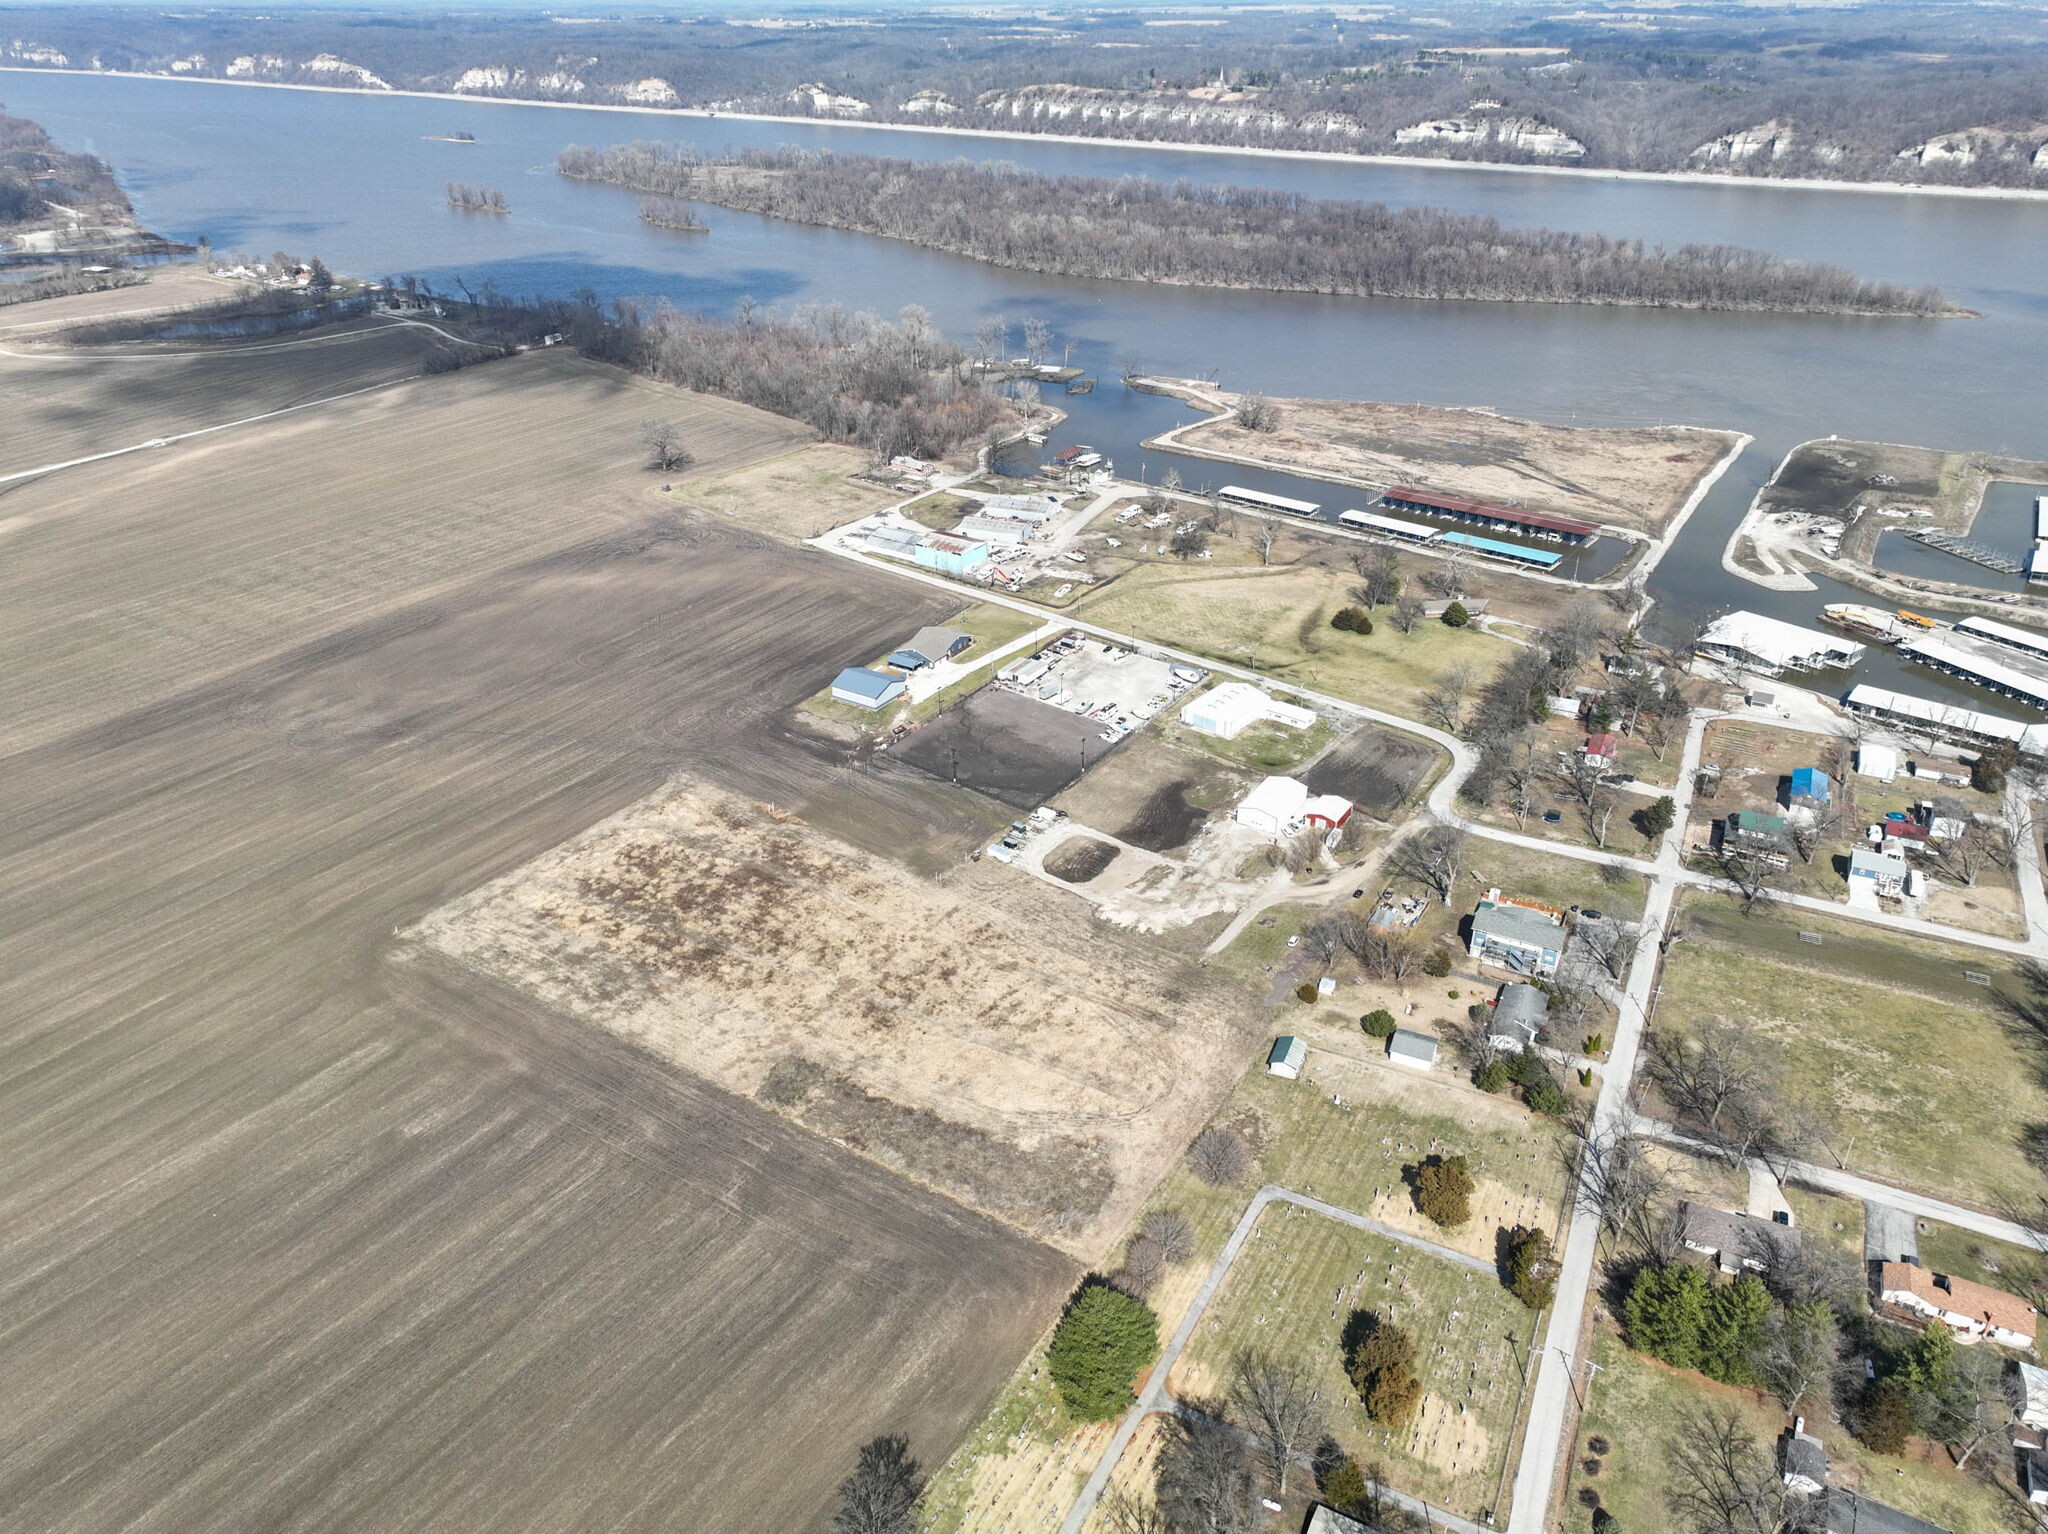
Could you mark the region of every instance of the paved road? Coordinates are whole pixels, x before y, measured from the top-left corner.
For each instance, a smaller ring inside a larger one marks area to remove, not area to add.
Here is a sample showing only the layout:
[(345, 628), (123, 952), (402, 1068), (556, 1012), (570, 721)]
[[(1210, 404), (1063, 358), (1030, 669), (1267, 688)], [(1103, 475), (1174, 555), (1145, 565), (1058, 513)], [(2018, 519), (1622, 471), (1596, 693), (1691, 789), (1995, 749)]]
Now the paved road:
[[(1941, 1222), (1993, 1239), (2037, 1250), (2048, 1244), (2048, 1232), (2037, 1231), (2018, 1222), (1836, 1168), (1802, 1161), (1783, 1164), (1789, 1181), (1860, 1201), (1885, 1205), (1912, 1216)], [(1639, 1118), (1633, 1123), (1637, 1133), (1704, 1154), (1712, 1154), (1712, 1147), (1663, 1121)]]
[[(1265, 1185), (1254, 1195), (1173, 1333), (1138, 1398), (1117, 1429), (1061, 1527), (1061, 1534), (1079, 1534), (1107, 1485), (1113, 1470), (1144, 1419), (1155, 1412), (1176, 1409), (1165, 1383), (1263, 1212), (1276, 1201), (1293, 1204), (1492, 1278), (1497, 1276), (1492, 1263), (1395, 1229), (1370, 1218), (1274, 1185)], [(1429, 1513), (1441, 1526), (1467, 1534), (1479, 1534), (1475, 1526), (1430, 1507)], [(1419, 1513), (1424, 1504), (1404, 1495), (1393, 1498)]]

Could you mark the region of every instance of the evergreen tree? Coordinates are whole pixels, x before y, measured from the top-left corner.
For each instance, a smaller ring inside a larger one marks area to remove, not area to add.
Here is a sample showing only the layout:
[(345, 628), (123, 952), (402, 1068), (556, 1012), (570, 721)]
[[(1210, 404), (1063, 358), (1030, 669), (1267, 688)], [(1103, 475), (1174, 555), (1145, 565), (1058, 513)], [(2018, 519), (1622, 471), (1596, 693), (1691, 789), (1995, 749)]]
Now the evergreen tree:
[(1896, 1455), (1904, 1451), (1914, 1427), (1910, 1392), (1898, 1378), (1887, 1378), (1874, 1383), (1865, 1394), (1855, 1422), (1857, 1435), (1866, 1446), (1878, 1453)]
[(1528, 1309), (1540, 1311), (1548, 1307), (1554, 1296), (1559, 1267), (1552, 1255), (1552, 1242), (1548, 1234), (1538, 1228), (1518, 1226), (1511, 1232), (1507, 1268), (1507, 1286)]
[(1710, 1377), (1727, 1384), (1754, 1385), (1757, 1381), (1754, 1359), (1763, 1342), (1773, 1307), (1769, 1292), (1757, 1276), (1746, 1273), (1730, 1284), (1710, 1290), (1700, 1340), (1701, 1359), (1698, 1367)]
[(1455, 1156), (1447, 1158), (1432, 1158), (1417, 1169), (1417, 1204), (1421, 1211), (1441, 1227), (1449, 1229), (1464, 1225), (1470, 1219), (1470, 1199), (1476, 1188), (1465, 1157)]
[(1118, 1415), (1133, 1401), (1133, 1382), (1140, 1371), (1156, 1359), (1159, 1349), (1157, 1317), (1142, 1301), (1098, 1281), (1090, 1281), (1075, 1295), (1057, 1329), (1047, 1352), (1048, 1370), (1068, 1411), (1080, 1421), (1105, 1421)]
[(1699, 1368), (1702, 1356), (1702, 1336), (1706, 1327), (1709, 1284), (1705, 1270), (1683, 1263), (1645, 1266), (1631, 1285), (1623, 1305), (1623, 1320), (1629, 1342), (1633, 1347), (1677, 1368)]
[(1389, 1038), (1397, 1029), (1396, 1021), (1390, 1011), (1382, 1008), (1364, 1015), (1361, 1019), (1361, 1027), (1367, 1035), (1378, 1038)]
[(1459, 601), (1453, 599), (1442, 614), (1442, 621), (1447, 627), (1462, 628), (1468, 625), (1471, 619), (1470, 611)]

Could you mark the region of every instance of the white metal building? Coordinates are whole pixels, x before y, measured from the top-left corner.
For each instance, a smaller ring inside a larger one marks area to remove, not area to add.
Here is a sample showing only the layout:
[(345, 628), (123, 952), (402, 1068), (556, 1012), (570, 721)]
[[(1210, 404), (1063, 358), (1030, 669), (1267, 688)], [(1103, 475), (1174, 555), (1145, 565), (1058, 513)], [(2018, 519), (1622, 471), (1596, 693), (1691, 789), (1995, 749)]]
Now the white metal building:
[(1772, 675), (1788, 669), (1811, 669), (1852, 665), (1862, 658), (1867, 647), (1847, 638), (1803, 627), (1749, 611), (1737, 611), (1715, 619), (1702, 633), (1697, 646), (1702, 653)]
[(1188, 728), (1225, 739), (1233, 739), (1252, 724), (1269, 719), (1295, 729), (1313, 728), (1317, 717), (1312, 710), (1280, 702), (1253, 685), (1241, 682), (1228, 682), (1184, 704), (1179, 714), (1182, 724)]
[(1867, 742), (1858, 746), (1856, 754), (1856, 769), (1859, 774), (1889, 784), (1896, 778), (1899, 768), (1898, 753), (1890, 746)]
[(1302, 782), (1289, 777), (1273, 776), (1267, 778), (1249, 792), (1233, 814), (1236, 822), (1278, 840), (1307, 829), (1330, 831), (1344, 825), (1353, 810), (1351, 802), (1337, 795), (1313, 795)]

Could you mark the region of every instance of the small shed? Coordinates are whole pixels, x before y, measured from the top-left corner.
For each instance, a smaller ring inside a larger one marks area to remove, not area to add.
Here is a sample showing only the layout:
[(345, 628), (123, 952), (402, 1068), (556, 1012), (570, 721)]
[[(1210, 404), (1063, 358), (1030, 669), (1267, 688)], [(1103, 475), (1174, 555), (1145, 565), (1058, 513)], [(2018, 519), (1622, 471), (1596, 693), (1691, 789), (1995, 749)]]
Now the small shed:
[(1818, 1496), (1826, 1490), (1829, 1477), (1829, 1461), (1821, 1440), (1804, 1430), (1804, 1418), (1799, 1418), (1783, 1440), (1781, 1459), (1782, 1480), (1788, 1491), (1805, 1496)]
[(1432, 1036), (1405, 1029), (1397, 1029), (1388, 1040), (1388, 1056), (1391, 1061), (1416, 1069), (1425, 1070), (1433, 1068), (1438, 1053), (1438, 1041)]
[(2048, 1429), (2048, 1371), (2038, 1366), (2015, 1360), (2009, 1364), (2006, 1384), (2007, 1396), (2013, 1407), (2015, 1418), (2024, 1426), (2037, 1429)]
[(832, 698), (837, 701), (868, 709), (879, 709), (903, 696), (907, 686), (900, 676), (865, 668), (847, 668), (839, 673), (832, 685)]
[(1275, 1041), (1267, 1058), (1267, 1067), (1269, 1074), (1289, 1079), (1298, 1078), (1306, 1055), (1306, 1046), (1303, 1040), (1296, 1036), (1279, 1036)]
[(1856, 769), (1859, 774), (1887, 784), (1895, 780), (1900, 765), (1897, 751), (1891, 747), (1872, 743), (1865, 743), (1858, 748), (1856, 755)]

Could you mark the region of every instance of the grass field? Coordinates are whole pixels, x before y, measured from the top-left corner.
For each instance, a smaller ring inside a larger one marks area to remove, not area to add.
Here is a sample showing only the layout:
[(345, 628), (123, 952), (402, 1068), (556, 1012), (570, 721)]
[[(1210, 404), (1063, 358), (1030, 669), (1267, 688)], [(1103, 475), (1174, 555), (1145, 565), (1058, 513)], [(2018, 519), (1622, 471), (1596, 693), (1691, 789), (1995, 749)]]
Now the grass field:
[[(1699, 1375), (1674, 1371), (1627, 1348), (1609, 1323), (1596, 1329), (1593, 1353), (1596, 1368), (1571, 1470), (1572, 1494), (1563, 1528), (1574, 1534), (1587, 1530), (1589, 1515), (1575, 1500), (1579, 1487), (1593, 1486), (1625, 1531), (1662, 1530), (1680, 1526), (1665, 1498), (1672, 1481), (1666, 1451), (1692, 1412), (1705, 1408), (1735, 1411), (1767, 1453), (1789, 1421), (1776, 1402), (1755, 1392), (1718, 1385)], [(1969, 1474), (1958, 1474), (1942, 1459), (1874, 1456), (1837, 1424), (1809, 1422), (1808, 1430), (1821, 1437), (1830, 1458), (1830, 1482), (1933, 1522), (1955, 1534), (2005, 1534), (2033, 1527), (2013, 1496), (2009, 1474), (2003, 1487), (1985, 1485)], [(1611, 1446), (1596, 1475), (1586, 1474), (1587, 1439), (1604, 1436)]]
[(1508, 643), (1473, 628), (1453, 629), (1426, 619), (1404, 636), (1389, 620), (1368, 637), (1331, 630), (1327, 620), (1345, 601), (1345, 588), (1356, 580), (1348, 570), (1321, 566), (1276, 567), (1256, 573), (1220, 572), (1214, 577), (1165, 566), (1144, 566), (1076, 602), (1075, 611), (1090, 622), (1261, 671), (1280, 679), (1397, 713), (1414, 714), (1416, 697), (1455, 663), (1468, 663), (1482, 681), (1507, 657)]
[[(841, 444), (814, 442), (757, 462), (723, 472), (697, 476), (679, 484), (674, 493), (678, 503), (708, 511), (759, 531), (799, 541), (893, 505), (901, 497), (889, 488), (852, 477), (872, 460), (864, 451)], [(692, 452), (699, 451), (695, 440), (687, 440)]]
[(1962, 972), (1990, 962), (1988, 956), (1951, 950), (1931, 964), (1924, 957), (1941, 945), (1824, 931), (1821, 945), (1799, 943), (1798, 930), (1815, 930), (1807, 916), (1708, 925), (1688, 902), (1689, 935), (1670, 950), (1655, 1028), (1680, 1033), (1703, 1017), (1738, 1017), (1777, 1046), (1787, 1091), (1824, 1107), (1836, 1120), (1832, 1150), (1853, 1169), (1966, 1201), (1995, 1205), (2007, 1194), (2024, 1194), (2039, 1181), (2020, 1154), (2019, 1137), (2028, 1126), (2048, 1121), (2048, 1093), (2037, 1080), (2038, 1063), (2014, 1044), (1987, 991), (1962, 979)]
[[(0, 332), (0, 344), (14, 355), (0, 355), (0, 403), (11, 429), (0, 437), (0, 476), (296, 406), (416, 374), (428, 358), (452, 348), (427, 328), (362, 320), (315, 331), (304, 337), (201, 347), (151, 347), (139, 343), (72, 349), (40, 342), (32, 346)], [(164, 455), (153, 451), (138, 458), (161, 469)]]
[(1922, 1265), (1934, 1272), (1958, 1276), (1996, 1288), (2025, 1293), (2035, 1292), (2044, 1271), (2041, 1252), (1993, 1240), (1940, 1222), (1922, 1220), (1918, 1223), (1917, 1238)]
[[(1072, 1261), (592, 1028), (393, 937), (420, 917), (693, 770), (877, 850), (912, 858), (967, 836), (985, 805), (885, 762), (856, 777), (790, 711), (833, 661), (951, 612), (947, 597), (641, 501), (632, 426), (653, 404), (694, 413), (701, 453), (773, 452), (805, 434), (753, 412), (656, 391), (544, 354), (392, 392), (392, 404), (278, 441), (267, 433), (160, 456), (143, 477), (73, 470), (32, 487), (41, 521), (7, 543), (9, 701), (34, 704), (41, 746), (6, 745), (0, 828), (0, 1127), (9, 1319), (0, 1354), (14, 1403), (0, 1423), (0, 1500), (12, 1525), (71, 1534), (121, 1527), (594, 1530), (816, 1526), (859, 1442), (901, 1430), (927, 1462), (943, 1458), (1044, 1328), (1076, 1276)], [(152, 607), (191, 633), (193, 651), (168, 654), (132, 630)], [(101, 643), (90, 617), (132, 615)]]
[[(543, 352), (396, 387), (330, 407), (29, 482), (0, 497), (0, 511), (12, 524), (0, 577), (0, 666), (15, 683), (1, 744), (18, 749), (61, 730), (104, 719), (202, 680), (596, 532), (646, 521), (659, 507), (635, 437), (639, 420), (656, 412), (682, 422), (706, 471), (803, 442), (806, 429), (760, 411), (642, 381), (561, 352)], [(562, 658), (570, 666), (602, 662), (579, 645)], [(680, 523), (636, 538), (687, 536)]]
[[(1216, 1396), (1226, 1389), (1232, 1362), (1243, 1349), (1266, 1350), (1311, 1369), (1336, 1436), (1362, 1463), (1381, 1463), (1391, 1485), (1475, 1520), (1496, 1507), (1495, 1496), (1514, 1453), (1513, 1432), (1534, 1318), (1490, 1275), (1483, 1275), (1293, 1205), (1270, 1206), (1244, 1246), (1169, 1382), (1177, 1398)], [(1368, 1310), (1405, 1327), (1416, 1343), (1426, 1395), (1412, 1423), (1390, 1433), (1368, 1419), (1343, 1373), (1341, 1338), (1353, 1310)]]

